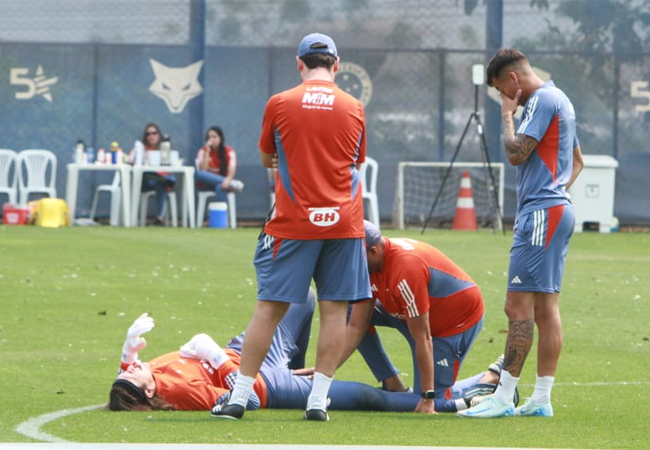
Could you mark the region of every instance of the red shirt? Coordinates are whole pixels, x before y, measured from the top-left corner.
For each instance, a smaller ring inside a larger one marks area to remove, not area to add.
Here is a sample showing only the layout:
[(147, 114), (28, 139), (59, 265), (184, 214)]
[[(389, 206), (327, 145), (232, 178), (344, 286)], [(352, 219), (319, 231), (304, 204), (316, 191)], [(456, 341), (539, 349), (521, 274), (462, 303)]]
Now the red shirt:
[[(156, 385), (156, 392), (175, 407), (180, 410), (210, 410), (219, 397), (230, 390), (226, 382), (226, 376), (238, 370), (240, 363), (240, 354), (226, 347), (225, 352), (231, 358), (216, 370), (203, 360), (181, 357), (179, 352), (172, 352), (153, 359), (149, 363)], [(253, 389), (260, 399), (261, 407), (267, 407), (267, 395), (266, 384), (258, 373)], [(122, 363), (122, 370), (127, 369)]]
[(443, 253), (431, 245), (411, 239), (385, 239), (385, 257), (383, 270), (369, 274), (374, 298), (381, 302), (386, 312), (403, 320), (422, 315), (428, 311), (431, 335), (435, 337), (448, 337), (465, 331), (480, 321), (484, 313), (484, 302), (479, 288), (465, 272)]
[(360, 238), (364, 236), (362, 195), (359, 174), (354, 165), (365, 161), (366, 147), (365, 115), (361, 102), (337, 87), (333, 82), (312, 80), (271, 97), (266, 106), (259, 144), (261, 151), (270, 154), (278, 154), (278, 182), (276, 186), (276, 204), (275, 215), (265, 226), (265, 232), (273, 236), (291, 239), (321, 239)]
[[(208, 151), (210, 160), (209, 161), (207, 170), (214, 173), (219, 174), (221, 173), (220, 169), (222, 164), (219, 158), (219, 154), (218, 150), (209, 148), (206, 145), (199, 150), (199, 152), (197, 156), (197, 160), (201, 160), (202, 154)], [(227, 169), (230, 167), (236, 167), (237, 162), (236, 159), (236, 154), (233, 148), (227, 145), (224, 146), (225, 154), (225, 171), (223, 175), (227, 175)]]

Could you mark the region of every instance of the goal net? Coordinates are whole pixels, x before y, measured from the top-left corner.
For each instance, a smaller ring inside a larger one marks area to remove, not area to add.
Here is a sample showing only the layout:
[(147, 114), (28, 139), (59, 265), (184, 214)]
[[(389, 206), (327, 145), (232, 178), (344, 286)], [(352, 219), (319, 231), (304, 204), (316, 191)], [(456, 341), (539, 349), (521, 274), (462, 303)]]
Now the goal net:
[[(453, 222), (459, 193), (461, 178), (465, 171), (469, 172), (478, 228), (495, 228), (500, 230), (502, 225), (500, 218), (503, 214), (504, 163), (491, 163), (492, 178), (489, 174), (487, 165), (481, 162), (454, 162), (443, 187), (442, 182), (449, 168), (449, 163), (441, 162), (399, 162), (398, 169), (397, 189), (394, 212), (394, 221), (399, 229), (411, 227), (423, 227), (428, 217), (435, 199), (439, 195), (428, 226), (432, 228), (450, 228)], [(499, 210), (497, 215), (496, 201), (494, 191), (497, 195)], [(493, 179), (496, 186), (492, 186)]]

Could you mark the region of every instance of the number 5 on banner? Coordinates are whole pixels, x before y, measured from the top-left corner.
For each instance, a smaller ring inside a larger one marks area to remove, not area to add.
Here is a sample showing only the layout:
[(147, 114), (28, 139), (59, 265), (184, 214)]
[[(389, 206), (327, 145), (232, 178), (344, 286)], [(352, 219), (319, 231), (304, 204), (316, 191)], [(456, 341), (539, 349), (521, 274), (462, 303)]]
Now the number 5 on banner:
[(28, 73), (28, 68), (12, 68), (10, 71), (10, 84), (15, 85), (23, 85), (27, 87), (27, 90), (22, 92), (15, 92), (15, 99), (30, 99), (35, 96), (36, 90), (36, 84), (32, 79), (22, 76)]

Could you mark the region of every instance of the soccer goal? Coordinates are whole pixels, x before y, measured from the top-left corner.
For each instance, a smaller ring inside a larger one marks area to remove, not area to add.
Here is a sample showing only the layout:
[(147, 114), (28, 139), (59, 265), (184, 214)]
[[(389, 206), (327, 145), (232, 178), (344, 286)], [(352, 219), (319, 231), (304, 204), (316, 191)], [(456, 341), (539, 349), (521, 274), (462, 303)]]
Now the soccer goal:
[[(496, 212), (493, 188), (497, 193), (501, 218), (503, 215), (504, 163), (491, 163), (493, 177), (489, 175), (487, 166), (481, 162), (454, 162), (429, 222), (429, 227), (450, 228), (453, 223), (462, 175), (465, 171), (469, 172), (478, 227), (489, 227), (501, 229), (501, 222)], [(398, 168), (397, 189), (394, 212), (394, 221), (399, 229), (411, 227), (422, 227), (427, 219), (433, 203), (441, 187), (442, 181), (449, 167), (449, 162), (400, 162)], [(493, 178), (497, 186), (491, 186)]]

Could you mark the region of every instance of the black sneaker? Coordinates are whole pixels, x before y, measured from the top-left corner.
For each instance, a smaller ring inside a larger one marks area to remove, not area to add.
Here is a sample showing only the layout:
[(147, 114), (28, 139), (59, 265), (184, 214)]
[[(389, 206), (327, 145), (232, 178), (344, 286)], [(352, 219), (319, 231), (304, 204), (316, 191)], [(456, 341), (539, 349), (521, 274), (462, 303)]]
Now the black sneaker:
[(489, 371), (495, 373), (495, 374), (500, 376), (503, 366), (504, 360), (504, 356), (502, 353), (496, 361), (489, 365), (488, 370)]
[(211, 411), (211, 416), (217, 418), (221, 418), (233, 420), (238, 420), (243, 418), (245, 410), (245, 407), (237, 404), (230, 404), (227, 403), (214, 406)]
[(311, 409), (305, 411), (304, 418), (305, 420), (318, 421), (329, 421), (329, 417), (326, 411), (319, 409)]
[(475, 397), (484, 397), (494, 393), (496, 389), (497, 385), (489, 383), (477, 383), (476, 385), (472, 386), (472, 388), (467, 390), (464, 394), (464, 398), (470, 400)]

